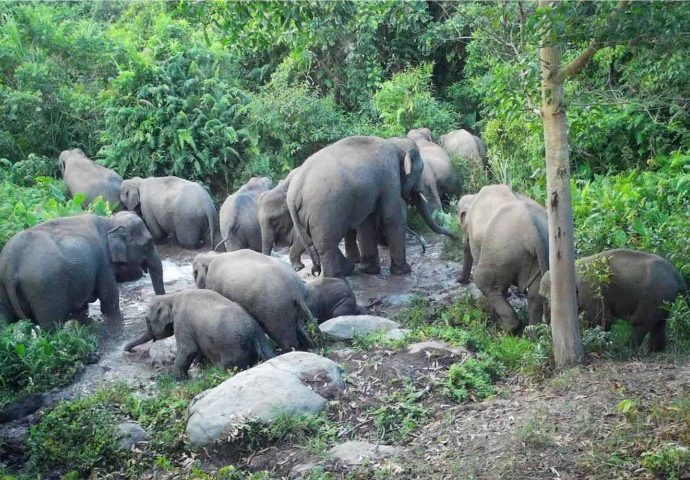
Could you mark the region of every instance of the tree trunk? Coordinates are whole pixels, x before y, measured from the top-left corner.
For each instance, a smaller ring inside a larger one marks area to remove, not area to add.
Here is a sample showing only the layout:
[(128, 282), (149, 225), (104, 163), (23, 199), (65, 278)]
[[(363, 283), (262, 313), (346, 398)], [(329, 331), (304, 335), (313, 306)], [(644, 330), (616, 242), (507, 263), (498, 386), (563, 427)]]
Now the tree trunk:
[[(574, 234), (570, 187), (568, 126), (565, 109), (563, 81), (555, 78), (560, 69), (561, 57), (559, 45), (544, 45), (539, 49), (542, 68), (542, 113), (544, 129), (547, 183), (547, 204), (549, 224), (549, 256), (551, 284), (550, 304), (551, 308), (551, 322), (555, 363), (557, 368), (566, 368), (582, 361), (584, 354), (581, 341), (577, 308), (574, 258)], [(540, 0), (540, 6), (550, 5), (550, 0)], [(545, 34), (544, 42), (548, 41)]]

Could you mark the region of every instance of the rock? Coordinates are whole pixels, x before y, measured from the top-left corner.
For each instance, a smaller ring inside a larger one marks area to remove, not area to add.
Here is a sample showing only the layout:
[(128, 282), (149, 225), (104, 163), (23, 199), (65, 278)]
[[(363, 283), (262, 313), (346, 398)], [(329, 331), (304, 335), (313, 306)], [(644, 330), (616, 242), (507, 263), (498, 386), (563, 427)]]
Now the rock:
[(444, 341), (434, 340), (425, 341), (409, 344), (407, 348), (408, 353), (415, 354), (420, 353), (424, 353), (430, 356), (433, 355), (440, 356), (438, 355), (447, 356), (464, 356), (469, 355), (467, 351), (458, 347), (453, 347)]
[(295, 465), (290, 471), (289, 478), (295, 480), (299, 480), (309, 478), (311, 471), (319, 464), (316, 462), (308, 461), (308, 462)]
[(317, 413), (326, 407), (327, 401), (326, 397), (331, 397), (345, 388), (341, 367), (331, 360), (309, 352), (290, 352), (239, 373), (221, 384), (198, 395), (190, 404), (190, 415), (187, 426), (187, 434), (192, 445), (199, 446), (211, 443), (222, 437), (224, 433), (229, 434), (240, 425), (251, 419), (269, 423), (281, 414), (302, 415)]
[(33, 413), (37, 410), (42, 407), (45, 401), (45, 395), (40, 393), (35, 393), (23, 398), (15, 401), (0, 409), (0, 424), (11, 422), (25, 417)]
[(120, 449), (130, 450), (137, 443), (149, 440), (151, 437), (139, 424), (132, 422), (126, 422), (118, 425), (116, 428), (116, 432), (117, 444)]
[(350, 441), (336, 445), (330, 449), (329, 454), (331, 457), (345, 464), (353, 466), (360, 465), (365, 462), (371, 460), (377, 460), (402, 453), (403, 449), (400, 447), (385, 445), (377, 445), (362, 441)]
[(406, 335), (410, 333), (410, 329), (398, 328), (394, 328), (396, 329), (389, 330), (384, 337), (385, 340), (400, 340), (404, 339)]
[(399, 323), (382, 317), (367, 315), (348, 315), (333, 318), (323, 323), (319, 326), (321, 330), (326, 336), (339, 340), (350, 340), (357, 336), (361, 336), (381, 331), (389, 331), (400, 327)]

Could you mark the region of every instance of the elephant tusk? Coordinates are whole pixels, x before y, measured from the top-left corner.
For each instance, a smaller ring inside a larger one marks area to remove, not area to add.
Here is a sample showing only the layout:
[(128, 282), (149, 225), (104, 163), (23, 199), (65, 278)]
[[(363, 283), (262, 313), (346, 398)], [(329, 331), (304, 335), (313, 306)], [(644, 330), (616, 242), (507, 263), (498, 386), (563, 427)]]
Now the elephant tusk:
[(419, 192), (419, 195), (422, 200), (426, 203), (428, 203), (428, 201), (424, 195), (423, 193)]

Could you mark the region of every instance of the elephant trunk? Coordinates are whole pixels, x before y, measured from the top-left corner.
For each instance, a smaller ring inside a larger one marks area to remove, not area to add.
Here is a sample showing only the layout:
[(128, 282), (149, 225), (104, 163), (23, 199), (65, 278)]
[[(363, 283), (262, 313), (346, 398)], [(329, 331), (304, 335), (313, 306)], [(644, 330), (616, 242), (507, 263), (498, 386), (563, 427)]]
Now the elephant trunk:
[(435, 232), (449, 237), (455, 240), (460, 240), (457, 236), (446, 229), (438, 225), (433, 218), (431, 210), (427, 201), (419, 193), (415, 193), (414, 202), (422, 217), (426, 224)]
[(136, 347), (140, 345), (148, 342), (155, 339), (149, 330), (139, 337), (131, 341), (125, 345), (124, 350), (130, 352)]
[(151, 251), (144, 261), (148, 269), (154, 291), (158, 295), (164, 295), (165, 291), (163, 279), (163, 269), (161, 259), (155, 247), (152, 247)]
[(262, 254), (270, 256), (275, 242), (275, 234), (271, 228), (263, 225), (261, 225), (262, 249)]

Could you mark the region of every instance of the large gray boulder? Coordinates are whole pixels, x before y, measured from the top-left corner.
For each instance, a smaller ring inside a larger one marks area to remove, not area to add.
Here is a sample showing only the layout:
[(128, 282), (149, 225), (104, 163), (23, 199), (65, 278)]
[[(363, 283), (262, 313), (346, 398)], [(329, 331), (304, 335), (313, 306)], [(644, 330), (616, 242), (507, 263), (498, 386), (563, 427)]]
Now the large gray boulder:
[(269, 423), (281, 414), (300, 415), (315, 414), (325, 408), (328, 398), (332, 398), (345, 388), (341, 367), (331, 360), (309, 352), (290, 352), (239, 373), (221, 384), (198, 395), (192, 402), (186, 431), (192, 445), (201, 446), (209, 444), (231, 434), (241, 425), (251, 420)]
[(382, 331), (388, 331), (399, 328), (401, 325), (397, 322), (381, 317), (369, 315), (347, 315), (333, 318), (319, 325), (319, 329), (328, 337), (339, 340), (351, 340), (356, 336), (362, 336)]

